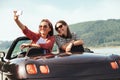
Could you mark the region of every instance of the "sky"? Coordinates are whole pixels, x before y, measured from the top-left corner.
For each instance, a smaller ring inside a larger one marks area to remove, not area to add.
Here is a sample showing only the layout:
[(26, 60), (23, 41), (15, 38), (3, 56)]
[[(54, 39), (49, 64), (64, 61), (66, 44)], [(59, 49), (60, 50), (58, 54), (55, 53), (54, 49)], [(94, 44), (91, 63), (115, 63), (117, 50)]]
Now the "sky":
[(0, 36), (0, 40), (4, 41), (8, 40), (13, 40), (18, 37), (24, 35), (20, 29), (18, 27), (14, 21), (13, 16), (13, 11), (16, 10), (20, 11), (19, 10), (23, 11), (23, 14), (19, 17), (20, 21), (24, 24), (30, 29), (36, 32), (38, 32), (38, 26), (41, 20), (46, 18), (50, 20), (53, 24), (53, 27), (57, 21), (60, 20), (64, 20), (69, 24), (73, 24), (81, 22), (92, 21), (99, 20), (116, 19), (120, 19), (120, 0), (0, 0)]

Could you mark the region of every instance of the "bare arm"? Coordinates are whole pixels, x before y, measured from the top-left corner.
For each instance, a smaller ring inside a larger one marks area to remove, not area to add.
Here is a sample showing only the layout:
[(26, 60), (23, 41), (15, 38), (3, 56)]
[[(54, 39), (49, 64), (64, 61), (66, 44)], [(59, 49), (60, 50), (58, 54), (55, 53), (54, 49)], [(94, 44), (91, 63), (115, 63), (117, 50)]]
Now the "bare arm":
[(77, 46), (78, 45), (83, 45), (84, 44), (83, 40), (76, 40), (78, 41), (73, 41), (73, 45)]
[(67, 46), (72, 46), (72, 44), (70, 44), (75, 42), (73, 41), (68, 42), (70, 43), (66, 43), (61, 46), (62, 49), (66, 51)]
[(22, 31), (23, 30), (25, 29), (25, 25), (21, 23), (19, 19), (19, 15), (15, 14), (18, 12), (16, 11), (14, 11), (14, 19), (16, 23)]
[(19, 47), (22, 49), (26, 48), (27, 47), (40, 47), (40, 45), (36, 44), (32, 44), (24, 43)]
[(66, 51), (66, 52), (71, 50), (72, 45), (76, 46), (79, 45), (83, 45), (84, 44), (83, 40), (79, 40), (75, 41), (74, 40), (70, 42), (63, 45), (62, 44), (62, 49)]

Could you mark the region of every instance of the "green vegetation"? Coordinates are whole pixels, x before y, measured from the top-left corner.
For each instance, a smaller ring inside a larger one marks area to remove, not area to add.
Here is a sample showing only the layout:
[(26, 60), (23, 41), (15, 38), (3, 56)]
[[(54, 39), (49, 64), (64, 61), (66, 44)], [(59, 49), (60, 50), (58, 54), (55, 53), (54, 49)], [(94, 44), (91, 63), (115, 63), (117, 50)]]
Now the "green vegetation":
[[(120, 46), (120, 19), (107, 19), (109, 20), (105, 20), (91, 21), (79, 23), (74, 24), (70, 25), (70, 28), (72, 32), (76, 32), (80, 38), (84, 40), (85, 46), (90, 47), (97, 47), (112, 46)], [(0, 51), (7, 50), (10, 46), (12, 42), (13, 41), (0, 41)]]
[(0, 51), (5, 51), (6, 52), (8, 50), (12, 43), (12, 41), (0, 41)]
[(76, 32), (79, 36), (80, 38), (84, 40), (86, 46), (94, 47), (109, 46), (120, 46), (120, 19), (108, 19), (110, 20), (105, 20), (91, 21), (80, 23), (70, 25), (70, 29), (74, 32)]

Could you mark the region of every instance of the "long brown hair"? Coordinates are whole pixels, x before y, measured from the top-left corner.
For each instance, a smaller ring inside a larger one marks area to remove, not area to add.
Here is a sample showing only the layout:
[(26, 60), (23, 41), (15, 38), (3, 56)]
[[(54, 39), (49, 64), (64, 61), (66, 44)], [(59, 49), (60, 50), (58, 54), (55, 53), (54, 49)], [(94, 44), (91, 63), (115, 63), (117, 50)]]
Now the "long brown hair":
[(67, 36), (63, 36), (66, 38), (72, 38), (72, 35), (69, 28), (68, 24), (63, 20), (59, 20), (57, 23), (56, 21), (55, 28), (57, 28), (57, 24), (59, 23), (63, 23), (61, 24), (67, 26)]

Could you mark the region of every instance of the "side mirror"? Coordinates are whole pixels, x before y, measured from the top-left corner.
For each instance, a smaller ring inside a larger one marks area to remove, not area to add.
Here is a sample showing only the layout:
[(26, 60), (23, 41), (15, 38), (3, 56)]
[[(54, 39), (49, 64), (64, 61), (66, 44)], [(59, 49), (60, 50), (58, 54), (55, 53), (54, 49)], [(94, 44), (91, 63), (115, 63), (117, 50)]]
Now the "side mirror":
[(5, 52), (1, 52), (0, 50), (0, 58), (3, 58), (5, 56)]
[(0, 50), (0, 61), (5, 61), (3, 59), (5, 56), (5, 52), (1, 52)]

